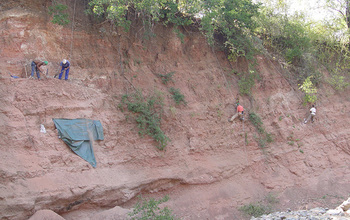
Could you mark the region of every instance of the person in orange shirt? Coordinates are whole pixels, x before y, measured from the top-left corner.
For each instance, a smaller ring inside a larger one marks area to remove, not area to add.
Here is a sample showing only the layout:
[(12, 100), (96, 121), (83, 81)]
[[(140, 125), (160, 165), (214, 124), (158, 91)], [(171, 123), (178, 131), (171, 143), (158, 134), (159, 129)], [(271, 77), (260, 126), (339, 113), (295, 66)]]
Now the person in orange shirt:
[(240, 120), (244, 120), (244, 110), (243, 106), (238, 103), (237, 104), (237, 112), (231, 117), (232, 118), (228, 120), (231, 122), (235, 120), (234, 119), (238, 116), (239, 116)]

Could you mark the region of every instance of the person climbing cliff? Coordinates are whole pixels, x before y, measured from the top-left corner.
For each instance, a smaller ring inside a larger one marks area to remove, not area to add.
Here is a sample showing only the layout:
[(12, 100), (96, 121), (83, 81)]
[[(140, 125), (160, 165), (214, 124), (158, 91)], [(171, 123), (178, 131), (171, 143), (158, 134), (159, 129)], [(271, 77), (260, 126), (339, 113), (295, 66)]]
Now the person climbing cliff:
[(48, 65), (48, 61), (44, 61), (34, 60), (33, 62), (32, 60), (31, 67), (31, 76), (28, 78), (34, 78), (34, 72), (36, 72), (37, 76), (37, 77), (40, 81), (40, 72), (43, 72), (41, 68), (42, 65)]
[(243, 106), (238, 103), (235, 105), (237, 106), (236, 113), (228, 120), (231, 122), (233, 122), (236, 117), (239, 116), (240, 120), (244, 120), (244, 110)]
[(61, 79), (62, 77), (63, 72), (65, 71), (65, 80), (68, 80), (69, 73), (70, 67), (70, 62), (67, 60), (65, 59), (64, 58), (60, 64), (61, 68), (61, 71), (59, 75), (58, 79)]
[(312, 105), (312, 106), (309, 111), (310, 113), (306, 120), (304, 120), (304, 124), (305, 124), (311, 119), (312, 124), (314, 122), (314, 118), (316, 114), (316, 110), (315, 105)]

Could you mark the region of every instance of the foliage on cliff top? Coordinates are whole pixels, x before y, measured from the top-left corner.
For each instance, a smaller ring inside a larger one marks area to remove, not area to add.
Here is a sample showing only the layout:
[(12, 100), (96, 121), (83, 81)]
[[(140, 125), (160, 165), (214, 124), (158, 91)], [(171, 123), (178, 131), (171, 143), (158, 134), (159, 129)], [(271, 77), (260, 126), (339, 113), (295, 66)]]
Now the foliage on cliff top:
[(253, 18), (258, 15), (259, 4), (254, 3), (250, 0), (213, 0), (209, 1), (191, 0), (146, 0), (142, 1), (136, 0), (90, 0), (89, 4), (91, 13), (112, 21), (118, 26), (123, 27), (127, 32), (131, 24), (131, 20), (128, 16), (131, 12), (136, 15), (142, 20), (145, 33), (151, 32), (155, 22), (161, 22), (166, 25), (171, 24), (177, 26), (183, 26), (190, 25), (200, 17), (200, 28), (207, 37), (209, 44), (214, 45), (214, 35), (221, 35), (224, 39), (224, 44), (231, 54), (238, 56), (253, 55), (254, 47), (251, 41), (252, 34), (257, 25)]

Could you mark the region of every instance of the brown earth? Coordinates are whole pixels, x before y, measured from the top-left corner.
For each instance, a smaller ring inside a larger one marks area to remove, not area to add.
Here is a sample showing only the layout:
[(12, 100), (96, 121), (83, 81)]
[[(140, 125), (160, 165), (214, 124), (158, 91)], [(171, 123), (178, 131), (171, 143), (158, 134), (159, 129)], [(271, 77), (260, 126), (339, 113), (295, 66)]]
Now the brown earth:
[[(325, 84), (319, 90), (316, 123), (303, 125), (301, 122), (309, 108), (302, 105), (302, 95), (293, 81), (293, 73), (287, 72), (282, 63), (267, 54), (257, 56), (257, 71), (261, 77), (253, 89), (253, 98), (239, 97), (247, 112), (254, 112), (260, 116), (267, 131), (273, 134), (274, 140), (262, 150), (256, 140), (258, 133), (250, 121), (229, 123), (227, 119), (234, 113), (233, 105), (238, 95), (238, 76), (232, 73), (232, 69), (242, 72), (247, 70), (248, 64), (243, 59), (233, 63), (228, 62), (224, 53), (218, 50), (214, 50), (205, 43), (205, 38), (195, 29), (182, 29), (185, 36), (183, 44), (170, 27), (158, 26), (154, 28), (156, 36), (148, 40), (142, 40), (142, 32), (136, 24), (129, 34), (117, 33), (109, 23), (94, 24), (83, 12), (85, 0), (78, 2), (76, 7), (74, 28), (52, 24), (46, 10), (52, 1), (9, 1), (0, 3), (0, 75), (0, 120), (1, 154), (0, 219), (27, 219), (39, 210), (52, 210), (66, 219), (125, 219), (125, 214), (135, 203), (139, 194), (147, 198), (158, 198), (169, 194), (170, 200), (166, 203), (181, 219), (245, 219), (238, 207), (252, 202), (265, 201), (273, 195), (278, 202), (272, 205), (275, 210), (310, 208), (318, 206), (335, 207), (349, 196), (350, 161), (349, 90), (339, 94)], [(139, 136), (135, 123), (118, 108), (122, 95), (133, 92), (135, 88), (142, 89), (146, 95), (158, 90), (163, 94), (165, 102), (162, 129), (171, 140), (164, 151), (158, 150), (152, 138)], [(52, 118), (87, 118), (102, 121), (105, 140), (93, 143), (97, 165), (94, 169), (85, 161), (76, 155), (59, 139)], [(33, 59), (49, 60), (49, 74), (40, 81), (26, 78), (30, 73), (30, 64)], [(72, 64), (69, 81), (61, 81), (52, 77), (59, 71), (59, 62), (66, 57)], [(188, 105), (176, 105), (168, 91), (170, 87), (178, 88), (184, 95)], [(174, 81), (164, 85), (156, 74), (164, 74), (174, 72)], [(47, 133), (40, 133), (40, 124), (45, 126)], [(74, 5), (73, 1), (69, 3), (72, 17)], [(22, 77), (18, 79), (11, 78), (8, 73)], [(325, 83), (328, 73), (323, 71)]]

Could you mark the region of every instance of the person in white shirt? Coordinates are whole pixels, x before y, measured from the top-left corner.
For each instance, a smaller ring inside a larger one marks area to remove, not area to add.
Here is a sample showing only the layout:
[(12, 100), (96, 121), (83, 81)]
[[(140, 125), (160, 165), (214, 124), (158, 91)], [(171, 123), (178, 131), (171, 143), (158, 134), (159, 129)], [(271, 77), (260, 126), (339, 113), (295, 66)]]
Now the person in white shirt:
[(304, 121), (305, 125), (310, 118), (311, 118), (311, 122), (313, 123), (314, 122), (314, 118), (316, 114), (316, 109), (314, 105), (313, 104), (310, 110), (310, 114), (306, 120)]

